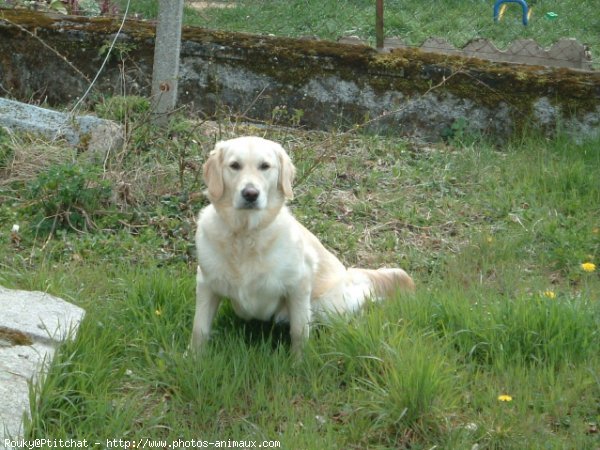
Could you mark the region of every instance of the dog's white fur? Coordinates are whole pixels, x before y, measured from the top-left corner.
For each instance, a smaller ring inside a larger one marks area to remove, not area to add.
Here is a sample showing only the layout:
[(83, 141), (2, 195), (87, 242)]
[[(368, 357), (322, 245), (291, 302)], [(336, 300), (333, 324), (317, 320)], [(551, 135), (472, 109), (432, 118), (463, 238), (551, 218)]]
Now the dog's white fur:
[(322, 245), (315, 236), (294, 219), (285, 205), (285, 200), (293, 198), (292, 187), (295, 169), (288, 155), (278, 143), (256, 137), (242, 137), (217, 143), (204, 166), (204, 175), (210, 205), (203, 209), (199, 216), (196, 237), (197, 254), (199, 263), (197, 273), (197, 296), (191, 346), (192, 350), (200, 350), (209, 336), (213, 319), (222, 298), (229, 298), (237, 315), (245, 319), (289, 321), (293, 352), (298, 352), (309, 335), (309, 328), (314, 313), (355, 311), (369, 298), (375, 299), (390, 295), (397, 290), (414, 291), (414, 284), (410, 276), (401, 269), (346, 269), (340, 261)]

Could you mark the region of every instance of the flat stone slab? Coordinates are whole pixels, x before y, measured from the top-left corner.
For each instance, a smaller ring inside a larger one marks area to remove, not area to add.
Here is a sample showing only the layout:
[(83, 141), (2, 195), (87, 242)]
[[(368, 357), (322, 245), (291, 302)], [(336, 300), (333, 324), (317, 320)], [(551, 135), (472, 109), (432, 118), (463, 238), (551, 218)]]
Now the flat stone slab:
[(0, 125), (7, 128), (41, 135), (50, 140), (65, 139), (70, 145), (77, 146), (94, 153), (100, 153), (100, 158), (108, 152), (116, 149), (123, 145), (123, 132), (121, 127), (112, 121), (89, 115), (77, 116), (8, 99), (0, 98)]
[(51, 362), (55, 350), (62, 341), (74, 336), (85, 313), (83, 309), (58, 298), (45, 293), (6, 289), (0, 286), (0, 449), (12, 448), (5, 440), (14, 440), (22, 438), (24, 414), (29, 414), (29, 395), (28, 382), (34, 381), (46, 364)]

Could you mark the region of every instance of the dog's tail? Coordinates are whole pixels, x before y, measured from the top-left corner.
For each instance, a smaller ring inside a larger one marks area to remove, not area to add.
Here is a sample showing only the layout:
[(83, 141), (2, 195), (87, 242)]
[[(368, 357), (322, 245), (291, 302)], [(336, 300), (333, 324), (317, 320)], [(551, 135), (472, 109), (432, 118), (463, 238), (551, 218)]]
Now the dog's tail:
[(415, 288), (414, 280), (403, 270), (398, 268), (383, 268), (375, 270), (351, 268), (347, 270), (352, 278), (364, 279), (365, 275), (371, 283), (371, 295), (380, 298), (384, 298), (389, 297), (400, 291), (403, 292), (414, 292)]
[(415, 288), (415, 284), (411, 277), (403, 270), (398, 268), (383, 268), (375, 270), (354, 268), (349, 268), (347, 271), (347, 277), (344, 290), (344, 310), (350, 311), (354, 311), (358, 309), (369, 299), (377, 301), (390, 297), (399, 292), (414, 292)]

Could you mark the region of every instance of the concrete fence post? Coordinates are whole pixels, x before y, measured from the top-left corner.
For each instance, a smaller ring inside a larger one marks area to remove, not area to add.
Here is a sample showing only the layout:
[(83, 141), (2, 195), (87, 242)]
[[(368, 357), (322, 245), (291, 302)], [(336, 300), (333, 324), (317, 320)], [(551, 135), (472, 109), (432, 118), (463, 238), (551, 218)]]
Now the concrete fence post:
[(152, 102), (154, 117), (154, 123), (161, 126), (168, 123), (169, 114), (174, 110), (177, 98), (178, 77), (181, 42), (181, 35), (184, 0), (159, 0), (159, 8), (155, 40), (152, 82)]

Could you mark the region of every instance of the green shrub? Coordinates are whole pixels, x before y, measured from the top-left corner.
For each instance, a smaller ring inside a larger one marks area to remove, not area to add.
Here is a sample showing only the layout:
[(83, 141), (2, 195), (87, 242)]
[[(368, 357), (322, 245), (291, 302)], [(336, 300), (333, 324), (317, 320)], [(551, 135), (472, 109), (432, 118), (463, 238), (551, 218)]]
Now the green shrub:
[(47, 171), (41, 173), (29, 186), (30, 209), (35, 212), (38, 220), (38, 228), (42, 231), (53, 232), (57, 229), (76, 230), (87, 230), (95, 228), (94, 219), (100, 216), (101, 208), (109, 202), (111, 194), (110, 182), (102, 179), (98, 170), (94, 168), (81, 166), (71, 163), (51, 166)]
[(10, 142), (8, 134), (3, 128), (0, 128), (0, 173), (5, 168), (6, 168), (12, 155), (14, 151), (10, 145)]
[(150, 101), (146, 98), (135, 96), (114, 96), (116, 97), (107, 98), (103, 101), (95, 106), (95, 110), (98, 116), (104, 118), (121, 122), (128, 120), (133, 121), (147, 115), (150, 109)]

